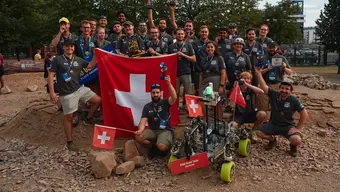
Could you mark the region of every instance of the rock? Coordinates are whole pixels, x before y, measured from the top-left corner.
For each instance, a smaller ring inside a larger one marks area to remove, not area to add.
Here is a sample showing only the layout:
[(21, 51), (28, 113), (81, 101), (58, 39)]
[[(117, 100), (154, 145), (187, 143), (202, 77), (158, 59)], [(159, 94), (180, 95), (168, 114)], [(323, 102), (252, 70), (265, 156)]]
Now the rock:
[(322, 109), (325, 114), (332, 114), (336, 112), (336, 110), (332, 108), (324, 107)]
[(332, 104), (333, 108), (340, 108), (340, 101), (333, 101)]
[(0, 140), (0, 151), (3, 151), (10, 148), (10, 144), (3, 140)]
[(31, 85), (27, 87), (26, 90), (28, 92), (33, 92), (37, 91), (38, 87), (37, 85)]
[(144, 147), (140, 144), (137, 142), (135, 142), (137, 149), (140, 155), (147, 155), (149, 150), (148, 148)]
[(138, 156), (139, 154), (136, 144), (135, 140), (129, 140), (125, 143), (124, 147), (123, 158), (124, 161), (128, 161), (132, 158)]
[(126, 162), (125, 162), (119, 165), (116, 169), (116, 174), (121, 175), (128, 173), (134, 170), (135, 166), (135, 162), (133, 161), (128, 161)]
[(1, 94), (8, 94), (12, 92), (10, 88), (6, 85), (0, 90)]
[(328, 130), (324, 129), (319, 129), (317, 133), (319, 136), (324, 137), (328, 134)]
[(138, 156), (135, 157), (129, 160), (132, 161), (135, 163), (135, 168), (139, 168), (145, 166), (146, 162), (145, 164), (145, 160), (144, 157)]
[(115, 158), (116, 157), (114, 152), (97, 152), (99, 153), (94, 153), (90, 155), (89, 159), (91, 163), (91, 168), (94, 174), (95, 178), (102, 178), (110, 176), (113, 170), (116, 168), (117, 164)]

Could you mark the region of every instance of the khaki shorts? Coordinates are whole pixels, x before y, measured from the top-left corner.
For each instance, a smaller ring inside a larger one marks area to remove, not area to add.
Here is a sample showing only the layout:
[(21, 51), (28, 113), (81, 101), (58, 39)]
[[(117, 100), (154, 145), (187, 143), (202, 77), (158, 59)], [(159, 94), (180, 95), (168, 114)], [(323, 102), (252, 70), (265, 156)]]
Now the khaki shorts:
[(78, 110), (79, 101), (83, 103), (84, 103), (88, 102), (93, 96), (97, 95), (88, 88), (83, 86), (81, 86), (78, 90), (73, 93), (64, 96), (60, 96), (59, 98), (63, 109), (64, 116), (65, 115), (71, 114)]
[(184, 88), (184, 96), (185, 94), (190, 95), (192, 90), (192, 85), (191, 76), (190, 74), (188, 75), (182, 75), (177, 77), (176, 80), (176, 87), (177, 95), (179, 95), (180, 91), (180, 85), (183, 84)]
[[(258, 111), (270, 111), (271, 108), (270, 107), (269, 96), (265, 94), (260, 94), (259, 96), (258, 94), (256, 101), (257, 99), (257, 105)], [(274, 90), (279, 90), (279, 85), (281, 84), (271, 84), (269, 85), (268, 86), (268, 87)]]
[(154, 143), (159, 144), (165, 144), (170, 150), (173, 141), (172, 141), (173, 136), (171, 132), (172, 131), (166, 130), (158, 130), (146, 129), (143, 131), (143, 135), (144, 139), (150, 141), (153, 145)]

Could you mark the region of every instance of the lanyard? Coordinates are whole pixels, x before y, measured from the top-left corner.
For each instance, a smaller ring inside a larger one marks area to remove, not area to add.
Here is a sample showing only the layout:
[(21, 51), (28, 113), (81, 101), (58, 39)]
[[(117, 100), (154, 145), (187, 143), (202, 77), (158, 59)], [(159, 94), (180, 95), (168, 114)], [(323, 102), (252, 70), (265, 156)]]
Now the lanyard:
[(85, 42), (83, 42), (83, 37), (84, 36), (80, 35), (80, 47), (82, 52), (83, 58), (90, 56), (91, 51), (90, 47), (92, 38), (91, 40), (91, 36), (89, 37), (88, 44), (88, 50), (84, 51), (84, 47), (85, 43), (84, 45)]
[(209, 56), (208, 55), (206, 61), (203, 65), (203, 69), (205, 70), (206, 69), (206, 65), (209, 63), (211, 63), (211, 62), (214, 58), (214, 56), (212, 56), (209, 60)]
[(66, 58), (64, 54), (63, 55), (63, 56), (65, 60), (69, 65), (68, 71), (72, 70), (74, 60), (74, 56), (73, 56), (71, 61), (70, 61)]
[[(185, 44), (185, 43), (184, 41), (180, 49), (179, 50), (181, 53), (182, 51), (182, 50)], [(177, 46), (178, 48), (178, 43)]]

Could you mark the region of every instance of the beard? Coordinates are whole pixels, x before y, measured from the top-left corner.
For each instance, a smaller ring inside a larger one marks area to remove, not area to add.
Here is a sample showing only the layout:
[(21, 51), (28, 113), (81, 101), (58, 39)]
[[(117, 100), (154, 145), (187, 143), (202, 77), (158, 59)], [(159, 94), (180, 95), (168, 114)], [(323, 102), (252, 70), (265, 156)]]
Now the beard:
[(160, 97), (152, 97), (152, 102), (157, 103), (160, 101)]

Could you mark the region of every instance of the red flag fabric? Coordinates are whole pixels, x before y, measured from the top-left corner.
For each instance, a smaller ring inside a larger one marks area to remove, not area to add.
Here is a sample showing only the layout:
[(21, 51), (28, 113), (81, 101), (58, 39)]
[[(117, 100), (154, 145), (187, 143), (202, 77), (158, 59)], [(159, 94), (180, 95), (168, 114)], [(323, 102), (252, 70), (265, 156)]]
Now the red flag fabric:
[(105, 126), (99, 125), (95, 125), (94, 128), (93, 141), (92, 146), (99, 148), (107, 149), (109, 150), (113, 149), (114, 145), (115, 133), (116, 135), (116, 129), (112, 127)]
[(189, 115), (189, 117), (195, 118), (193, 117), (203, 116), (203, 112), (202, 105), (199, 99), (199, 97), (191, 95), (185, 95), (186, 103), (188, 107)]
[(246, 103), (242, 94), (239, 86), (237, 82), (236, 84), (229, 97), (229, 98), (237, 104), (244, 108), (246, 107)]
[[(174, 54), (156, 57), (138, 58), (129, 58), (116, 55), (99, 49), (95, 49), (96, 58), (98, 65), (99, 76), (102, 101), (104, 125), (121, 128), (132, 131), (136, 131), (139, 123), (144, 105), (151, 101), (151, 97), (150, 93), (152, 84), (160, 84), (163, 92), (163, 98), (168, 98), (170, 95), (166, 82), (160, 78), (162, 74), (160, 70), (160, 65), (163, 61), (168, 68), (167, 75), (170, 75), (171, 79), (171, 84), (176, 88), (177, 59), (177, 55)], [(180, 124), (177, 103), (171, 108), (171, 124), (172, 126)], [(128, 137), (134, 137), (134, 134), (130, 132), (119, 131), (116, 135), (117, 138)]]

